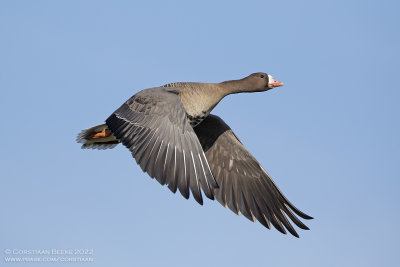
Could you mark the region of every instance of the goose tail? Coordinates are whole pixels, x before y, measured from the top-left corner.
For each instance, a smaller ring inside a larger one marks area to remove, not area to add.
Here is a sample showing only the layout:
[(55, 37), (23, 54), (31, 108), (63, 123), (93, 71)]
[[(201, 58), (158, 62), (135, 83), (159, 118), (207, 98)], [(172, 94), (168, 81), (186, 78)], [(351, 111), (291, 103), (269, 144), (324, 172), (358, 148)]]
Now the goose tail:
[(101, 124), (82, 131), (78, 135), (76, 139), (77, 143), (82, 143), (81, 149), (110, 149), (115, 147), (120, 141), (113, 135), (111, 131), (106, 124)]

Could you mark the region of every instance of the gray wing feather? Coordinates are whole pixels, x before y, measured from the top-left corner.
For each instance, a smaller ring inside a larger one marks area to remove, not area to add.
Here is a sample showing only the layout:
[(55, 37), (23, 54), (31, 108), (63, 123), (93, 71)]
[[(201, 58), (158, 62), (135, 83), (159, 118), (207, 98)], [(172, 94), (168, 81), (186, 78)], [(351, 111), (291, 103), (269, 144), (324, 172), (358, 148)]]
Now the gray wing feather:
[(202, 146), (213, 174), (220, 187), (218, 189), (214, 189), (215, 197), (223, 206), (228, 207), (237, 214), (242, 214), (248, 219), (253, 221), (257, 220), (269, 229), (271, 224), (282, 233), (286, 233), (285, 227), (292, 234), (298, 238), (298, 235), (288, 219), (287, 216), (299, 227), (303, 229), (309, 229), (293, 213), (305, 219), (313, 219), (311, 217), (298, 210), (294, 205), (290, 203), (275, 184), (268, 174), (257, 161), (246, 149), (229, 127), (218, 117), (214, 115), (210, 115), (194, 129)]
[(169, 189), (175, 193), (177, 188), (185, 198), (189, 198), (190, 191), (198, 203), (203, 204), (201, 189), (209, 199), (214, 199), (213, 190), (219, 188), (213, 176), (204, 153), (197, 137), (186, 118), (186, 113), (182, 104), (176, 94), (167, 91), (163, 88), (152, 88), (141, 91), (129, 99), (106, 120), (106, 124), (119, 141), (131, 151), (133, 156), (142, 169), (161, 184), (167, 184)]

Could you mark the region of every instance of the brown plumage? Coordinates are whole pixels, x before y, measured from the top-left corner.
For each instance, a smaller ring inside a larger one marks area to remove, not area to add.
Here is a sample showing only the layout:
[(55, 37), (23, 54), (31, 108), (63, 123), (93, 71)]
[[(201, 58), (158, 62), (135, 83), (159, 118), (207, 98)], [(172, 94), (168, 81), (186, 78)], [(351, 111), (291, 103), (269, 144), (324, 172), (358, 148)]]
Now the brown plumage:
[(286, 199), (265, 170), (245, 148), (230, 128), (218, 117), (209, 113), (225, 95), (243, 92), (262, 92), (284, 84), (265, 73), (255, 73), (242, 79), (217, 83), (172, 83), (159, 87), (142, 90), (129, 99), (107, 119), (106, 123), (83, 131), (78, 136), (77, 141), (83, 143), (82, 148), (111, 148), (120, 142), (129, 149), (141, 168), (162, 185), (166, 184), (173, 193), (179, 190), (185, 198), (189, 198), (190, 192), (199, 204), (203, 203), (201, 190), (210, 199), (216, 198), (221, 204), (228, 207), (237, 214), (241, 214), (253, 221), (257, 220), (268, 228), (272, 225), (282, 233), (286, 233), (286, 229), (293, 235), (299, 237), (287, 218), (303, 229), (309, 229), (295, 215), (308, 219), (313, 218), (300, 211)]

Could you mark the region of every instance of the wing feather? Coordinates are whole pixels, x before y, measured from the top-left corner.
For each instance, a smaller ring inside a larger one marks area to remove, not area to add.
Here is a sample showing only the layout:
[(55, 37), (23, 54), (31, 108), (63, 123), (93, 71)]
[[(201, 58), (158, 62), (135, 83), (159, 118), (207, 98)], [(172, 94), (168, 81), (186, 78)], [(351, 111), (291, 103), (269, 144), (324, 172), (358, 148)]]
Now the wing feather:
[(298, 236), (289, 219), (302, 229), (309, 229), (293, 213), (304, 219), (312, 219), (312, 217), (307, 215), (296, 208), (282, 193), (264, 169), (250, 153), (246, 149), (229, 127), (218, 117), (214, 115), (209, 115), (204, 121), (194, 128), (196, 134), (205, 152), (210, 167), (216, 180), (220, 187), (214, 190), (215, 198), (223, 205), (228, 207), (237, 214), (242, 214), (248, 219), (253, 221), (257, 220), (268, 229), (271, 223), (279, 232), (286, 233), (286, 230), (298, 238)]
[(167, 184), (169, 189), (175, 193), (177, 188), (185, 198), (189, 198), (190, 190), (198, 203), (203, 204), (202, 190), (208, 198), (214, 199), (213, 190), (219, 187), (213, 176), (198, 138), (186, 118), (186, 113), (181, 102), (176, 94), (166, 91), (164, 87), (143, 90), (129, 99), (106, 120), (106, 124), (115, 136), (131, 151), (132, 155), (143, 170), (162, 185)]

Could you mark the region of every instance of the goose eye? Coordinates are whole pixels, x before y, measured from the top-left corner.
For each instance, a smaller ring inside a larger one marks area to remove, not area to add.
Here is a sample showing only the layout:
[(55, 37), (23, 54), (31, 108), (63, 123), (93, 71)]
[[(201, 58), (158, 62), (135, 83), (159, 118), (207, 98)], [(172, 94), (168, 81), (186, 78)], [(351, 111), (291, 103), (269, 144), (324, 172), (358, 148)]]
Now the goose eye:
[(260, 78), (264, 78), (264, 75), (260, 75)]

